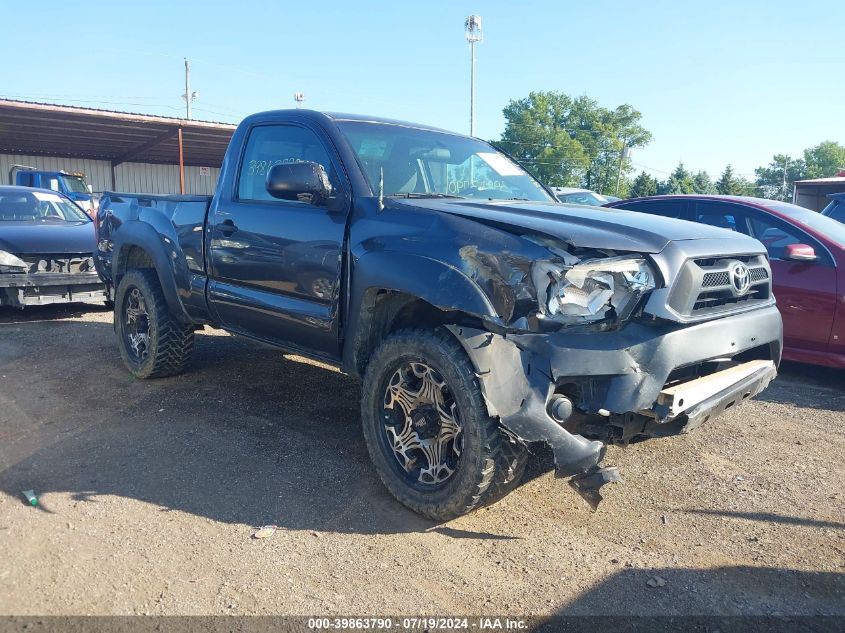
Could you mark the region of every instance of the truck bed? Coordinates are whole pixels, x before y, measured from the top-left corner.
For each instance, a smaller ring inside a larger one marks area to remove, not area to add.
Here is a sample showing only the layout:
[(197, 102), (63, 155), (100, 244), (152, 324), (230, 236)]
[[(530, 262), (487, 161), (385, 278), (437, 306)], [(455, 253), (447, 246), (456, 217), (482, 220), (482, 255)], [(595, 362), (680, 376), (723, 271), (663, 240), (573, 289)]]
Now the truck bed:
[[(204, 258), (203, 228), (207, 211), (213, 196), (195, 195), (172, 195), (114, 192), (106, 191), (103, 195), (98, 216), (98, 248), (95, 258), (95, 264), (101, 277), (112, 292), (112, 258), (115, 251), (120, 252), (122, 242), (130, 244), (143, 242), (145, 236), (153, 235), (165, 247), (167, 267), (184, 288), (190, 288), (194, 282), (204, 289), (200, 280), (205, 275)], [(119, 236), (115, 236), (116, 227), (122, 227)], [(200, 309), (204, 309), (204, 297), (200, 301)]]

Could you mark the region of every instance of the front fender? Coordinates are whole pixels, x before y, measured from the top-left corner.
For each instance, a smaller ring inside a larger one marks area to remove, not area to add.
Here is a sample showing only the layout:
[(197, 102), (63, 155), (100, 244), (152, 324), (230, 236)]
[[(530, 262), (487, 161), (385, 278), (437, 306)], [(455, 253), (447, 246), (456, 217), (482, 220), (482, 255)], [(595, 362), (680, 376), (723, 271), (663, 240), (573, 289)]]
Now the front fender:
[(451, 264), (419, 254), (393, 251), (378, 251), (364, 254), (355, 261), (352, 287), (353, 297), (360, 298), (367, 289), (374, 288), (403, 292), (424, 300), (438, 308), (465, 312), (496, 321), (501, 320), (491, 301), (478, 285), (462, 271)]
[(366, 335), (368, 314), (379, 291), (390, 291), (406, 294), (422, 300), (442, 310), (466, 313), (499, 325), (503, 324), (490, 299), (476, 283), (461, 270), (447, 263), (418, 254), (393, 251), (377, 251), (363, 254), (354, 261), (346, 331), (350, 334), (344, 338), (343, 363), (346, 370), (354, 372), (356, 351), (361, 343), (361, 337)]

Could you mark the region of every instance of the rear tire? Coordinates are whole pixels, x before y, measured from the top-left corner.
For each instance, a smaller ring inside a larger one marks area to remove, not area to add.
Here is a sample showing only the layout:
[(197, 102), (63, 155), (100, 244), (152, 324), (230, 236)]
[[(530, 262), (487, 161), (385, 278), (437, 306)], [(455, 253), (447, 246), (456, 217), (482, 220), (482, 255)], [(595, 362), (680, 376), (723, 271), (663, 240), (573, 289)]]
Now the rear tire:
[[(488, 413), (473, 366), (460, 344), (444, 329), (431, 331), (414, 329), (396, 332), (381, 343), (370, 359), (364, 379), (362, 399), (363, 432), (371, 459), (381, 480), (396, 499), (417, 513), (434, 520), (443, 521), (455, 518), (502, 497), (516, 485), (524, 469), (526, 450), (521, 443), (511, 440)], [(418, 448), (423, 441), (439, 442), (444, 429), (450, 429), (454, 439), (435, 450)], [(396, 391), (404, 375), (408, 376), (408, 388), (397, 398)], [(424, 481), (426, 471), (440, 473), (441, 481)], [(438, 395), (424, 403), (418, 395), (432, 392), (431, 383)], [(438, 455), (443, 464), (435, 469), (430, 455)], [(437, 413), (444, 410), (452, 411), (452, 416), (445, 419)], [(448, 420), (454, 420), (460, 429), (457, 435)], [(424, 375), (434, 377), (426, 390)]]
[(135, 269), (127, 272), (122, 278), (115, 294), (114, 324), (121, 356), (129, 371), (138, 379), (172, 376), (183, 372), (193, 351), (194, 337), (193, 326), (180, 323), (169, 311), (157, 275), (153, 269)]

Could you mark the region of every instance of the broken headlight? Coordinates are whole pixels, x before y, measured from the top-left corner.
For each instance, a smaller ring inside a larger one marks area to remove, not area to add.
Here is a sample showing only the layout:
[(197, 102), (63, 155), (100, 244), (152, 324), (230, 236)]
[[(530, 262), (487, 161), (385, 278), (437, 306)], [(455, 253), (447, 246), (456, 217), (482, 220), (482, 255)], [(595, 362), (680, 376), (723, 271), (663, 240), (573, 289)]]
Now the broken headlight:
[(5, 251), (0, 251), (0, 273), (23, 273), (27, 271), (28, 265), (22, 260), (16, 256)]
[(538, 292), (539, 312), (545, 317), (566, 322), (593, 322), (608, 319), (626, 320), (636, 307), (641, 296), (655, 287), (655, 274), (643, 257), (621, 256), (586, 260), (563, 264), (546, 261), (535, 262), (532, 268), (532, 279)]

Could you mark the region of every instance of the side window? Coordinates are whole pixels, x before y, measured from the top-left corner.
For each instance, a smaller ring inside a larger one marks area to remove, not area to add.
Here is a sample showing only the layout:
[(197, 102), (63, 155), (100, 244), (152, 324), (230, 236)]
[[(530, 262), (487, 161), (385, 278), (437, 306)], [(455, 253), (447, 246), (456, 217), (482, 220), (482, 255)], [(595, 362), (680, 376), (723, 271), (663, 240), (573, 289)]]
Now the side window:
[(794, 227), (780, 221), (761, 214), (753, 214), (750, 221), (753, 237), (763, 243), (767, 250), (770, 259), (783, 260), (786, 247), (795, 244), (808, 244), (814, 248), (818, 257), (818, 262), (829, 264), (828, 258), (825, 249), (817, 242), (810, 237)]
[(266, 177), (272, 167), (279, 164), (307, 161), (319, 163), (325, 168), (333, 187), (337, 187), (337, 179), (323, 143), (312, 131), (305, 128), (291, 125), (268, 125), (253, 128), (250, 133), (241, 164), (238, 183), (238, 198), (242, 200), (277, 201), (266, 190)]
[(623, 208), (639, 212), (649, 213), (649, 214), (672, 218), (679, 218), (683, 217), (685, 207), (686, 203), (681, 200), (665, 200), (661, 201), (649, 200), (628, 205), (624, 205)]
[(695, 202), (694, 215), (693, 220), (699, 223), (748, 234), (748, 228), (746, 224), (745, 216), (742, 210), (728, 204), (709, 202)]

